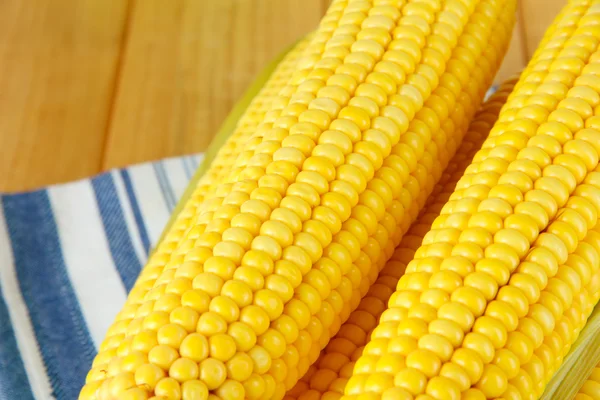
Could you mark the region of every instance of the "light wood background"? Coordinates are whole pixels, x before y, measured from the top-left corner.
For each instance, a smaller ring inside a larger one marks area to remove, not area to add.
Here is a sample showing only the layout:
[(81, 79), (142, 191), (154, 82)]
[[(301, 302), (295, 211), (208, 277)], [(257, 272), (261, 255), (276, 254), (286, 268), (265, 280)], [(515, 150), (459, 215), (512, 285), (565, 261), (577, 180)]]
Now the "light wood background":
[[(315, 28), (330, 0), (0, 0), (0, 191), (19, 191), (89, 176), (111, 168), (204, 150), (228, 112), (247, 86), (266, 63), (305, 33)], [(566, 0), (521, 0), (520, 20), (499, 79), (522, 69), (548, 24)]]

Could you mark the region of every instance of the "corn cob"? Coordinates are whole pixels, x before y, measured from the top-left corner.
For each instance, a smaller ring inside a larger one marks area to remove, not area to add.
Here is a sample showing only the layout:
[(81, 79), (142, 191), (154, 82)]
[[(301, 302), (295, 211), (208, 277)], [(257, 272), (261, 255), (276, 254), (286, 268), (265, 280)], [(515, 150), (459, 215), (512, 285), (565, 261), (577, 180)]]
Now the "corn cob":
[[(342, 321), (347, 319), (350, 312), (356, 308), (361, 297), (365, 295), (375, 280), (378, 272), (392, 253), (395, 246), (397, 246), (402, 236), (416, 216), (423, 203), (431, 191), (431, 186), (425, 185), (421, 189), (416, 204), (410, 205), (404, 213), (408, 218), (404, 217), (399, 230), (392, 235), (393, 229), (380, 222), (379, 230), (390, 232), (387, 244), (379, 242), (379, 246), (383, 249), (384, 258), (377, 258), (380, 254), (371, 252), (368, 256), (373, 262), (377, 262), (377, 268), (369, 269), (368, 281), (363, 280), (357, 291), (352, 291), (350, 301), (346, 301), (339, 318), (336, 318), (329, 332), (324, 331), (319, 341), (320, 346), (312, 348), (308, 358), (300, 358), (298, 370), (300, 374), (304, 373), (307, 369), (317, 358), (318, 352), (337, 331)], [(449, 105), (448, 114), (458, 116), (453, 121), (456, 131), (452, 125), (448, 126), (444, 120), (440, 117), (440, 125), (445, 127), (440, 134), (455, 142), (447, 145), (451, 156), (456, 148), (454, 143), (460, 141), (475, 110), (471, 104), (479, 104), (485, 91), (474, 92), (472, 86), (470, 91), (466, 90), (458, 98), (455, 108)], [(432, 171), (428, 169), (425, 174), (434, 176), (434, 183), (439, 177), (439, 173), (447, 165), (447, 159), (445, 155), (441, 155), (439, 160), (442, 167)], [(491, 81), (492, 76), (487, 69), (482, 76), (476, 67), (472, 73), (485, 81), (478, 86), (482, 88), (487, 87)], [(288, 375), (286, 382), (286, 389), (290, 388), (297, 379), (296, 375)], [(499, 32), (497, 37), (500, 43), (508, 33), (504, 30)], [(413, 172), (412, 176), (417, 179), (418, 175)], [(502, 60), (495, 58), (498, 63)], [(434, 90), (434, 95), (439, 94)], [(367, 248), (364, 253), (369, 253)], [(458, 140), (454, 141), (455, 136)]]
[[(363, 353), (347, 386), (345, 398), (437, 398), (441, 399), (536, 398), (578, 333), (597, 298), (581, 285), (598, 271), (597, 215), (600, 208), (600, 192), (597, 175), (599, 140), (597, 109), (599, 102), (600, 79), (597, 75), (600, 2), (570, 2), (550, 30), (509, 98), (482, 149), (477, 154), (409, 265)], [(379, 359), (392, 354), (400, 360), (397, 368), (383, 372), (376, 369)], [(409, 309), (422, 306), (431, 312), (426, 316), (409, 316)], [(454, 372), (448, 376), (441, 372), (449, 363)]]
[[(336, 400), (340, 398), (356, 361), (368, 339), (407, 264), (412, 258), (424, 235), (430, 228), (431, 224), (448, 198), (465, 169), (469, 164), (496, 120), (501, 107), (512, 90), (517, 78), (506, 81), (480, 109), (472, 122), (462, 144), (444, 172), (444, 174), (436, 186), (425, 207), (400, 244), (374, 284), (339, 332), (324, 349), (318, 360), (292, 390), (288, 392), (285, 400)], [(382, 362), (381, 368), (385, 368), (385, 363), (393, 363), (394, 359), (390, 358)]]
[[(458, 128), (458, 136), (462, 137), (475, 110), (471, 105), (480, 103), (483, 92), (476, 93), (475, 98), (471, 98), (467, 89), (459, 98), (456, 108), (449, 108), (449, 115), (462, 115), (467, 114), (465, 118), (460, 119), (456, 118), (454, 122)], [(413, 221), (418, 211), (422, 207), (422, 203), (431, 191), (430, 185), (422, 188), (418, 198), (417, 204), (408, 208), (406, 214), (411, 218), (406, 218), (402, 220), (402, 225), (393, 237), (384, 248), (391, 254), (394, 247), (398, 245), (399, 241), (408, 228), (409, 224)], [(369, 270), (374, 273), (368, 277), (367, 285), (361, 285), (358, 291), (353, 292), (351, 300), (348, 303), (350, 307), (343, 309), (341, 318), (335, 322), (337, 322), (335, 329), (330, 331), (328, 336), (324, 334), (321, 338), (321, 347), (326, 343), (329, 337), (333, 336), (339, 327), (340, 321), (346, 319), (347, 312), (355, 309), (361, 299), (373, 284), (381, 267), (375, 269)], [(439, 177), (438, 173), (447, 165), (447, 159), (443, 155), (440, 159), (441, 163), (441, 168), (436, 171), (427, 171), (427, 175), (434, 175), (434, 183)], [(315, 360), (318, 353), (313, 352), (308, 362), (300, 363), (305, 366), (312, 364)], [(486, 72), (485, 82), (480, 87), (487, 87), (493, 77)], [(457, 134), (452, 132), (452, 128), (443, 130), (451, 140)], [(500, 42), (508, 32), (499, 31), (497, 34)], [(454, 152), (454, 144), (447, 146), (452, 149), (450, 151), (450, 157)], [(386, 255), (386, 257), (381, 261), (383, 266), (390, 255)], [(478, 75), (477, 66), (473, 71), (474, 76)], [(305, 367), (300, 368), (301, 372), (307, 371)], [(299, 393), (298, 389), (291, 392)], [(497, 59), (498, 64), (502, 59)]]
[[(305, 53), (308, 45), (313, 37), (310, 33), (306, 38), (299, 41), (283, 58), (274, 70), (262, 89), (257, 94), (250, 103), (237, 123), (235, 129), (220, 149), (206, 172), (199, 180), (189, 200), (174, 221), (172, 229), (166, 232), (165, 240), (161, 242), (154, 257), (160, 259), (170, 256), (174, 240), (182, 235), (188, 224), (190, 216), (194, 215), (197, 205), (206, 197), (213, 196), (216, 184), (227, 177), (236, 157), (242, 150), (238, 144), (247, 141), (263, 116), (270, 108), (271, 103), (290, 78), (298, 61)], [(100, 366), (92, 369), (87, 380), (94, 380), (98, 377), (106, 376), (108, 372), (106, 365), (102, 365), (103, 360), (97, 358), (94, 364), (100, 363)]]
[[(492, 32), (490, 27), (503, 8), (514, 11), (515, 2), (481, 1), (478, 21), (467, 24), (476, 7), (474, 2), (415, 0), (402, 5), (402, 18), (396, 2), (382, 1), (373, 7), (369, 2), (350, 0), (331, 39), (326, 40), (322, 59), (306, 58), (304, 70), (292, 80), (292, 93), (283, 90), (281, 109), (274, 107), (247, 146), (250, 150), (238, 158), (240, 168), (234, 169), (232, 183), (217, 186), (214, 198), (203, 203), (199, 215), (173, 242), (173, 252), (146, 268), (103, 347), (110, 374), (109, 380), (89, 380), (87, 391), (100, 399), (123, 395), (133, 375), (121, 366), (132, 352), (149, 353), (143, 372), (160, 374), (153, 381), (146, 379), (135, 391), (174, 397), (187, 388), (225, 398), (282, 398), (286, 387), (294, 383), (287, 373), (297, 374), (291, 361), (295, 349), (300, 358), (318, 351), (322, 330), (333, 329), (335, 316), (375, 263), (366, 258), (364, 272), (352, 264), (359, 258), (363, 234), (381, 236), (373, 242), (388, 243), (385, 231), (377, 231), (377, 223), (384, 220), (387, 204), (395, 197), (410, 202), (405, 208), (397, 201), (398, 218), (405, 224), (402, 214), (421, 192), (420, 183), (427, 184), (427, 165), (437, 162), (438, 143), (447, 140), (452, 152), (463, 134), (455, 128), (456, 137), (431, 137), (439, 122), (431, 108), (438, 107), (444, 113), (444, 101), (456, 101), (452, 89), (465, 85), (478, 92), (497, 64), (496, 48), (506, 47), (496, 39), (484, 55), (493, 58), (491, 62), (479, 55)], [(160, 317), (169, 316), (167, 345), (159, 344)], [(420, 166), (420, 180), (408, 181), (407, 186), (386, 184), (384, 178), (397, 183)], [(470, 83), (466, 68), (480, 62), (488, 67)], [(448, 100), (429, 96), (441, 81), (447, 88)], [(465, 45), (460, 59), (447, 63), (458, 40)], [(334, 288), (325, 273), (311, 273), (324, 270), (344, 276)], [(382, 178), (372, 179), (384, 162), (396, 161)], [(357, 224), (341, 229), (354, 213)], [(174, 278), (181, 285), (165, 295)], [(335, 290), (336, 305), (325, 303)], [(510, 27), (510, 20), (504, 12), (503, 24)], [(303, 83), (294, 88), (293, 83), (307, 77)], [(387, 218), (389, 226), (397, 224), (395, 219)], [(422, 38), (433, 29), (432, 39)], [(313, 216), (305, 210), (313, 205)], [(421, 48), (426, 43), (420, 65)], [(466, 25), (469, 34), (461, 34)], [(452, 74), (441, 75), (446, 68)]]
[[(251, 103), (237, 124), (236, 129), (219, 151), (209, 169), (200, 180), (182, 211), (178, 214), (166, 236), (149, 262), (148, 267), (144, 269), (139, 281), (144, 281), (144, 274), (157, 265), (163, 265), (170, 257), (179, 240), (187, 229), (191, 218), (197, 211), (198, 205), (202, 203), (205, 197), (212, 198), (217, 183), (228, 177), (232, 164), (243, 148), (237, 144), (247, 141), (266, 112), (271, 109), (271, 104), (284, 85), (289, 89), (289, 80), (300, 57), (315, 54), (315, 47), (322, 45), (322, 40), (332, 28), (325, 26), (320, 33), (320, 38), (314, 38), (311, 33), (289, 52), (275, 70), (265, 86)], [(106, 362), (115, 352), (103, 352), (105, 342), (100, 348), (101, 355), (95, 359), (93, 367), (85, 382), (92, 382), (111, 375)], [(322, 25), (326, 25), (330, 16), (338, 12), (340, 5), (345, 5), (346, 1), (336, 1), (330, 8), (328, 15), (322, 20)], [(96, 394), (92, 384), (89, 393), (82, 391), (81, 397), (85, 398)], [(117, 324), (111, 328), (120, 329)], [(106, 336), (111, 336), (111, 329)]]
[(592, 372), (579, 391), (573, 400), (594, 400), (600, 398), (600, 365), (598, 365)]

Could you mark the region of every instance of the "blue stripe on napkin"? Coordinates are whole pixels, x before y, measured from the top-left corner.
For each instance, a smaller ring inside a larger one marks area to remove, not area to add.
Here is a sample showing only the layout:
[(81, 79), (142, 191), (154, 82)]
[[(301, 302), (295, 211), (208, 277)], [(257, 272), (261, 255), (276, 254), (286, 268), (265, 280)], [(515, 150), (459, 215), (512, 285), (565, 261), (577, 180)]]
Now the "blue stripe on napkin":
[(134, 190), (132, 180), (130, 174), (127, 170), (122, 170), (121, 175), (126, 189), (127, 195), (131, 205), (136, 223), (144, 249), (145, 253), (149, 255), (150, 247), (150, 241), (147, 229), (141, 211), (137, 197)]
[(31, 193), (7, 196), (3, 198), (3, 209), (12, 246), (14, 260), (21, 291), (26, 304), (55, 397), (61, 399), (76, 399), (96, 351), (89, 333), (75, 293), (68, 276), (54, 218), (47, 191), (43, 190)]
[(157, 178), (163, 195), (169, 211), (172, 211), (176, 205), (177, 201), (172, 188), (164, 167), (162, 163), (159, 162), (153, 165), (155, 173)]
[(20, 352), (12, 325), (7, 305), (0, 289), (0, 399), (10, 399), (33, 400), (34, 398)]
[(141, 269), (141, 263), (137, 256), (130, 236), (128, 231), (123, 212), (116, 190), (112, 175), (106, 174), (95, 178), (92, 182), (105, 231), (106, 232), (113, 261), (120, 275), (127, 292), (131, 290)]

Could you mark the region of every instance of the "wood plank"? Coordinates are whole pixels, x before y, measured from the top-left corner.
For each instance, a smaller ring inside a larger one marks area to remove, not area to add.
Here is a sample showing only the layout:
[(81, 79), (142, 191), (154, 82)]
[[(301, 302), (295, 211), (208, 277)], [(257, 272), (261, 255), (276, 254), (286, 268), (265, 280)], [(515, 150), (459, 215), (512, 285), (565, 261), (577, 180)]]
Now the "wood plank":
[(519, 9), (509, 48), (501, 66), (495, 77), (495, 84), (500, 84), (505, 80), (510, 77), (521, 72), (526, 67), (528, 60), (526, 49), (525, 36), (523, 30), (524, 27), (523, 16), (520, 9)]
[(99, 172), (108, 116), (112, 100), (116, 67), (118, 63), (127, 11), (128, 1), (84, 0), (2, 0), (0, 4), (0, 150), (0, 191), (22, 190), (83, 177)]
[(561, 9), (567, 4), (567, 0), (520, 0), (520, 7), (523, 15), (525, 40), (526, 46), (526, 51), (529, 59), (537, 48), (546, 30), (552, 22)]
[(324, 11), (324, 0), (180, 0), (167, 2), (163, 0), (145, 0), (137, 2), (133, 12), (128, 41), (110, 128), (103, 168), (109, 168), (171, 156), (193, 153), (205, 149), (236, 100), (264, 65), (285, 48), (311, 30), (315, 29)]
[[(132, 0), (128, 1), (106, 0), (0, 0), (0, 171), (0, 191), (29, 189), (37, 186), (85, 177), (107, 168), (203, 150), (235, 101), (260, 69), (285, 47), (316, 26), (330, 0)], [(534, 50), (546, 27), (566, 0), (522, 0), (522, 26), (516, 28), (511, 47), (497, 78), (500, 80), (523, 67), (528, 54)], [(131, 24), (127, 24), (128, 4), (133, 4), (129, 9)]]

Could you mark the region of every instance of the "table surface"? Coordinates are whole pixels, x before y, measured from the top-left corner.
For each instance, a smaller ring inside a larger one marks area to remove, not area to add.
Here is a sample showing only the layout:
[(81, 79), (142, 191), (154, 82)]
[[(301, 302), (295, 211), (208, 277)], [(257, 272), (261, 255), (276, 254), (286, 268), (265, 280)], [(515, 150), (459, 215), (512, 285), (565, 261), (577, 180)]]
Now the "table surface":
[[(30, 0), (0, 0), (0, 191), (19, 191), (90, 176), (111, 168), (204, 150), (228, 112), (258, 72), (281, 51), (316, 27), (330, 0)], [(521, 37), (525, 33), (522, 27), (517, 29), (503, 75), (521, 69), (532, 45)], [(520, 12), (525, 15), (536, 9), (528, 6), (528, 2), (538, 3), (543, 0), (525, 0)], [(550, 20), (554, 10), (545, 19)]]

